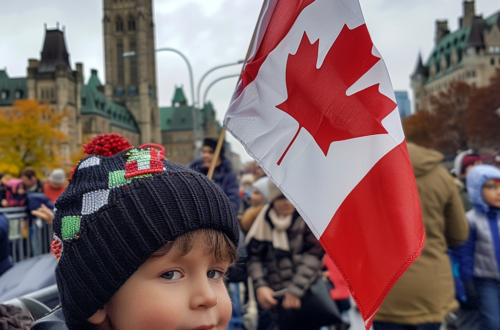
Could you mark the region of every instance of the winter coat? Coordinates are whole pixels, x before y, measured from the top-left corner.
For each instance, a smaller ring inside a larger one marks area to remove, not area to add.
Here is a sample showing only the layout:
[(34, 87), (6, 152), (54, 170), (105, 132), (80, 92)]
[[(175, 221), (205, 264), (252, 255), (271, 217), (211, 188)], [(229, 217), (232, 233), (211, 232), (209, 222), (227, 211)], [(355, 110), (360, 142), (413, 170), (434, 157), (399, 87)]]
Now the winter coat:
[[(235, 214), (237, 214), (239, 209), (241, 200), (239, 194), (239, 186), (237, 181), (236, 174), (233, 172), (231, 162), (227, 158), (223, 158), (221, 164), (215, 168), (212, 180), (222, 189), (229, 199), (233, 207)], [(194, 170), (198, 172), (206, 175), (208, 172), (208, 168), (202, 167), (203, 163), (203, 159), (199, 159), (192, 162), (189, 167)]]
[(482, 191), (485, 182), (491, 179), (496, 179), (500, 180), (500, 170), (490, 165), (479, 165), (472, 168), (467, 175), (467, 188), (473, 209), (466, 213), (466, 216), (470, 226), (470, 233), (469, 238), (466, 243), (461, 246), (461, 275), (463, 280), (469, 280), (474, 277), (485, 278), (490, 278), (500, 280), (500, 272), (499, 268), (500, 264), (500, 210), (489, 205), (484, 201)]
[(13, 266), (12, 259), (9, 253), (10, 249), (9, 244), (9, 221), (4, 214), (0, 213), (0, 275), (1, 275), (10, 268)]
[(293, 215), (292, 221), (286, 232), (289, 248), (288, 250), (276, 248), (272, 238), (273, 225), (269, 216), (272, 206), (268, 204), (264, 207), (252, 226), (247, 236), (247, 249), (249, 260), (247, 264), (248, 274), (254, 281), (255, 289), (264, 286), (268, 286), (280, 296), (287, 292), (297, 297), (302, 298), (310, 287), (321, 274), (322, 259), (325, 252), (303, 220), (297, 212)]
[(458, 245), (467, 239), (468, 233), (468, 227), (463, 208), (456, 186), (453, 179), (446, 169), (438, 165), (443, 158), (441, 153), (408, 143), (408, 148), (416, 180), (421, 206), (424, 226), (426, 234), (426, 241), (421, 255), (408, 269), (395, 284), (383, 302), (375, 317), (375, 321), (405, 324), (441, 323), (450, 312), (458, 308), (458, 303), (455, 299), (455, 292), (450, 261), (447, 251), (448, 247)]

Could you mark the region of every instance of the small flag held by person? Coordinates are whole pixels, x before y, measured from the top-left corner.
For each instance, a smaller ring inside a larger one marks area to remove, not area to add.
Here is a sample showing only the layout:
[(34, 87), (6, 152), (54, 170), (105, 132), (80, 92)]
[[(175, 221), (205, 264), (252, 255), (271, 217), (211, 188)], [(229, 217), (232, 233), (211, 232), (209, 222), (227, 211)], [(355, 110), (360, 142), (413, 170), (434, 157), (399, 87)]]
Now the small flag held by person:
[(245, 146), (248, 153), (259, 162), (268, 175), (294, 205), (344, 276), (368, 329), (378, 308), (395, 282), (419, 255), (424, 245), (425, 239), (418, 194), (392, 87), (384, 61), (372, 42), (358, 0), (265, 0), (250, 48), (248, 57), (225, 119), (225, 128)]

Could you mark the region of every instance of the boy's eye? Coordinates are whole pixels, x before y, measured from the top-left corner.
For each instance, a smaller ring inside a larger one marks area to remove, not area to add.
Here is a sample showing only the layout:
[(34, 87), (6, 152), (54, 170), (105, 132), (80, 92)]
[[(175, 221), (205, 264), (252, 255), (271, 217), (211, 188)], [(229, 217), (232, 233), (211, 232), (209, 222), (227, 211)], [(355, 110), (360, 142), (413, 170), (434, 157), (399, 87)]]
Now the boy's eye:
[(224, 275), (224, 273), (220, 271), (216, 270), (209, 270), (207, 273), (207, 277), (213, 279), (222, 279)]
[(174, 270), (173, 271), (169, 271), (162, 274), (161, 277), (168, 280), (176, 280), (180, 278), (182, 274), (178, 271)]

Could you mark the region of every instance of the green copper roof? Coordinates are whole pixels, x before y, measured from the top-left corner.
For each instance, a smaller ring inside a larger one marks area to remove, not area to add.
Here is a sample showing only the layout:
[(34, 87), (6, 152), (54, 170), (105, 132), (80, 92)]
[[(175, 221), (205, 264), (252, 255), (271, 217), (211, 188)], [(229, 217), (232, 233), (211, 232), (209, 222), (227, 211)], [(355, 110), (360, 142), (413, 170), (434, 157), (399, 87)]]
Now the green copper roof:
[[(193, 107), (189, 106), (177, 106), (175, 107), (160, 107), (160, 112), (161, 130), (164, 131), (193, 130)], [(198, 109), (198, 119), (202, 115)]]
[(107, 100), (105, 95), (96, 88), (102, 85), (97, 76), (97, 72), (93, 70), (91, 76), (87, 85), (82, 86), (82, 90), (81, 94), (82, 100), (81, 114), (93, 114), (105, 117), (111, 119), (111, 125), (119, 127), (135, 133), (140, 133), (138, 126), (133, 116), (128, 109), (123, 106)]
[(27, 78), (9, 78), (7, 72), (4, 70), (0, 70), (0, 106), (12, 105), (15, 100), (19, 99), (23, 99), (27, 98)]
[(172, 100), (172, 104), (173, 106), (177, 104), (182, 105), (187, 105), (187, 100), (183, 91), (183, 87), (177, 87), (176, 85), (175, 89), (174, 96)]

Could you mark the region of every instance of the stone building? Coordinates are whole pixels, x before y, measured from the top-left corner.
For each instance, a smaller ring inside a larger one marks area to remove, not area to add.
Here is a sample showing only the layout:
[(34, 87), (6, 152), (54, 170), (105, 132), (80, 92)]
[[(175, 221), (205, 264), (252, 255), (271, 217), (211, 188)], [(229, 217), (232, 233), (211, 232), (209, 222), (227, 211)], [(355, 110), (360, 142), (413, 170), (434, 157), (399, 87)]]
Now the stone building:
[(459, 28), (452, 32), (448, 29), (448, 24), (446, 20), (436, 22), (435, 45), (428, 60), (424, 63), (419, 55), (416, 68), (411, 76), (411, 85), (414, 95), (414, 110), (426, 109), (430, 110), (430, 98), (438, 93), (446, 91), (450, 83), (456, 81), (463, 81), (474, 87), (482, 87), (488, 85), (491, 77), (500, 66), (500, 10), (484, 19), (482, 15), (475, 14), (475, 1), (463, 1), (463, 16), (459, 18)]
[(78, 153), (81, 146), (89, 141), (95, 136), (105, 133), (119, 133), (128, 139), (133, 145), (138, 145), (141, 139), (141, 131), (132, 112), (122, 105), (108, 99), (104, 93), (104, 87), (100, 82), (97, 76), (97, 71), (93, 70), (87, 84), (84, 83), (83, 63), (76, 63), (76, 70), (72, 70), (64, 36), (64, 31), (58, 29), (46, 30), (40, 59), (28, 59), (27, 77), (10, 78), (5, 70), (0, 70), (0, 109), (10, 109), (15, 101), (19, 99), (37, 99), (42, 103), (48, 104), (53, 113), (67, 113), (59, 128), (68, 138), (66, 142), (61, 145), (61, 156), (63, 160), (63, 166), (71, 166), (71, 156)]
[(195, 109), (187, 104), (187, 100), (183, 91), (182, 87), (176, 87), (172, 101), (172, 107), (160, 107), (160, 117), (162, 137), (162, 144), (165, 148), (165, 155), (168, 160), (181, 164), (187, 165), (195, 158), (194, 131), (194, 111), (196, 111), (196, 117), (199, 121), (198, 126), (203, 136), (218, 139), (221, 129), (221, 125), (216, 121), (215, 111), (211, 102), (207, 102), (202, 109)]
[(161, 144), (159, 114), (157, 97), (153, 9), (151, 0), (136, 0), (132, 1), (104, 0), (104, 6), (103, 29), (104, 33), (106, 80), (104, 91), (107, 99), (123, 106), (131, 112), (139, 128), (141, 143), (156, 143)]

